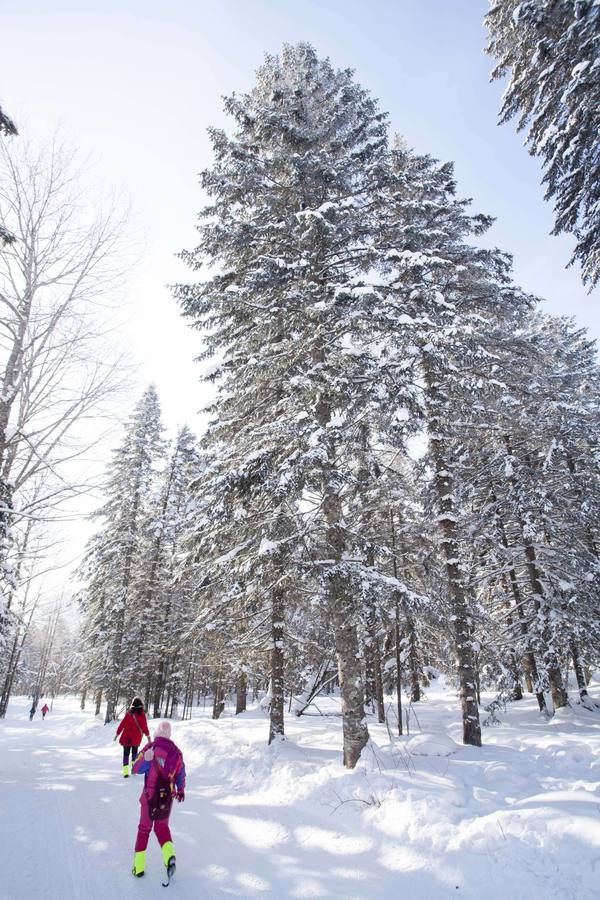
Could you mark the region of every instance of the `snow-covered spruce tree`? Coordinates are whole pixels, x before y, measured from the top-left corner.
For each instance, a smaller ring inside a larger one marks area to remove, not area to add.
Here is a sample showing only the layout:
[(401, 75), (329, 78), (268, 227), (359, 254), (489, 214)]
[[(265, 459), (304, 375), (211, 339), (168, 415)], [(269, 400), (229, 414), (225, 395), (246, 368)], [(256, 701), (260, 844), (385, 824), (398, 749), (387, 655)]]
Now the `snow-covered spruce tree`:
[[(177, 556), (182, 550), (183, 526), (191, 498), (188, 488), (190, 480), (197, 475), (198, 456), (193, 434), (184, 426), (179, 431), (174, 445), (162, 469), (146, 479), (147, 489), (143, 507), (137, 512), (136, 543), (127, 598), (127, 645), (128, 667), (135, 675), (135, 683), (128, 686), (143, 695), (148, 710), (152, 709), (154, 716), (167, 715), (181, 692), (180, 664), (185, 657), (187, 649), (184, 637), (194, 617), (190, 585), (177, 579)], [(81, 576), (89, 587), (80, 594), (85, 648), (82, 683), (82, 690), (106, 691), (112, 681), (113, 649), (106, 639), (112, 609), (106, 589), (90, 590), (96, 576), (97, 565), (105, 549), (106, 534), (100, 531), (91, 542)], [(163, 452), (156, 457), (162, 462)]]
[(143, 527), (144, 532), (134, 591), (134, 603), (141, 611), (137, 644), (138, 650), (136, 670), (144, 675), (143, 694), (147, 710), (152, 706), (155, 718), (160, 716), (170, 675), (175, 671), (177, 659), (183, 649), (181, 637), (189, 625), (191, 613), (189, 606), (191, 599), (185, 582), (177, 582), (177, 559), (182, 550), (182, 524), (186, 518), (191, 500), (189, 485), (192, 479), (198, 475), (198, 456), (195, 437), (184, 425), (178, 432), (175, 442), (160, 476), (154, 497), (150, 501)]
[(456, 470), (464, 437), (460, 414), (469, 404), (476, 403), (481, 383), (478, 371), (489, 372), (487, 362), (499, 328), (509, 334), (529, 301), (510, 283), (510, 259), (499, 251), (476, 247), (468, 241), (484, 233), (491, 223), (490, 217), (469, 214), (469, 201), (457, 199), (452, 165), (408, 152), (399, 143), (394, 151), (392, 179), (387, 190), (387, 220), (380, 244), (382, 265), (387, 284), (387, 319), (394, 335), (386, 350), (390, 372), (400, 371), (413, 361), (423, 388), (423, 409), (429, 443), (429, 461), (432, 469), (436, 503), (433, 511), (439, 528), (440, 550), (444, 559), (463, 715), (463, 742), (479, 746), (481, 737), (476, 691), (474, 618), (465, 578), (464, 545), (469, 536), (459, 528), (460, 510)]
[(119, 697), (132, 689), (133, 665), (136, 658), (136, 648), (130, 638), (139, 632), (139, 618), (145, 612), (137, 606), (130, 610), (133, 588), (139, 575), (138, 571), (157, 464), (162, 461), (164, 450), (158, 395), (154, 386), (150, 386), (139, 401), (127, 426), (123, 443), (114, 453), (108, 474), (106, 502), (96, 515), (102, 522), (101, 528), (90, 543), (84, 566), (90, 577), (84, 591), (84, 609), (93, 622), (86, 629), (91, 645), (89, 651), (99, 655), (98, 659), (108, 659), (108, 673), (106, 723), (115, 718)]
[[(540, 708), (562, 707), (568, 701), (561, 671), (571, 656), (582, 697), (586, 692), (583, 658), (597, 659), (598, 645), (597, 548), (595, 538), (599, 499), (595, 450), (598, 410), (598, 373), (594, 347), (581, 330), (575, 330), (568, 321), (536, 315), (512, 344), (512, 353), (502, 360), (499, 347), (497, 377), (501, 389), (493, 405), (481, 405), (480, 448), (475, 451), (481, 463), (469, 480), (469, 491), (480, 511), (475, 540), (487, 545), (485, 578), (496, 578), (500, 606), (507, 610), (504, 631), (521, 650), (528, 683), (535, 682)], [(511, 602), (506, 604), (506, 589), (510, 587)], [(505, 598), (500, 588), (505, 581)]]
[(541, 158), (545, 171), (546, 199), (553, 199), (556, 213), (554, 233), (571, 232), (578, 238), (572, 261), (578, 260), (582, 266), (583, 281), (593, 287), (600, 278), (600, 7), (595, 0), (491, 0), (492, 7), (485, 20), (489, 33), (488, 53), (496, 58), (497, 65), (492, 74), (493, 80), (509, 75), (500, 113), (502, 123), (516, 116), (518, 129), (528, 128), (527, 141), (531, 154)]
[[(265, 496), (272, 495), (269, 522), (276, 523), (282, 503), (277, 490), (286, 491), (288, 507), (305, 495), (312, 505), (311, 538), (321, 594), (335, 638), (341, 686), (345, 766), (354, 767), (368, 738), (363, 709), (363, 675), (357, 636), (358, 608), (352, 587), (353, 563), (345, 560), (349, 542), (344, 513), (345, 472), (339, 468), (349, 424), (357, 420), (374, 385), (365, 375), (365, 355), (349, 353), (348, 334), (361, 322), (366, 333), (374, 294), (359, 281), (372, 264), (374, 221), (373, 193), (386, 180), (386, 123), (372, 98), (354, 82), (350, 71), (336, 71), (307, 44), (284, 47), (281, 57), (268, 57), (250, 94), (228, 98), (225, 108), (235, 121), (234, 135), (212, 131), (215, 164), (202, 174), (202, 185), (212, 201), (202, 214), (199, 246), (183, 258), (196, 270), (205, 264), (217, 266), (216, 273), (200, 284), (180, 287), (175, 291), (185, 315), (207, 332), (207, 355), (221, 355), (219, 412), (228, 427), (228, 439), (237, 433), (238, 471), (250, 466), (263, 483)], [(263, 539), (278, 543), (269, 533), (257, 533), (256, 554)]]

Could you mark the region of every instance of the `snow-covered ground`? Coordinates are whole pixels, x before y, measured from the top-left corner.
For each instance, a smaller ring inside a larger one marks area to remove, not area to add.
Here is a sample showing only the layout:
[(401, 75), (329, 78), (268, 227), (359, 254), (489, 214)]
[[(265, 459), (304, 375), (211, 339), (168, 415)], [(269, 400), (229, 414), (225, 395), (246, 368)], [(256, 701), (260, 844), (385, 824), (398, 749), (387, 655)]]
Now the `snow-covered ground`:
[[(174, 737), (184, 751), (189, 775), (185, 803), (174, 809), (171, 821), (178, 862), (177, 878), (167, 891), (181, 899), (237, 897), (441, 900), (452, 896), (485, 900), (585, 900), (600, 896), (600, 714), (578, 707), (561, 711), (549, 722), (539, 716), (533, 699), (511, 705), (499, 727), (484, 729), (485, 746), (479, 750), (452, 743), (460, 740), (457, 699), (440, 683), (418, 707), (411, 737), (391, 738), (385, 727), (371, 723), (372, 741), (356, 771), (347, 773), (341, 766), (339, 716), (287, 719), (288, 741), (266, 748), (266, 721), (260, 709), (214, 722), (200, 709), (191, 722), (174, 723)], [(153, 835), (149, 846), (147, 876), (137, 880), (130, 873), (142, 779), (121, 777), (120, 747), (112, 742), (114, 730), (80, 711), (74, 698), (58, 699), (46, 722), (38, 715), (29, 723), (27, 699), (16, 698), (0, 728), (0, 839), (4, 854), (0, 893), (2, 900), (104, 900), (162, 897), (160, 855)], [(336, 699), (319, 702), (320, 710), (335, 713)], [(600, 684), (592, 692), (600, 700)]]

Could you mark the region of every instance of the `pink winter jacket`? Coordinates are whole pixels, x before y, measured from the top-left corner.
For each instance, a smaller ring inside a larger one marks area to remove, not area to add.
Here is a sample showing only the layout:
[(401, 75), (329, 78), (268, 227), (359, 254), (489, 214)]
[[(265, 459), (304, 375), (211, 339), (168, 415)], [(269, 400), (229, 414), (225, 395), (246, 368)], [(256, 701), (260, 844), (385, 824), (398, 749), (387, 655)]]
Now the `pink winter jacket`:
[[(173, 741), (164, 737), (157, 737), (146, 745), (140, 752), (133, 766), (133, 774), (145, 774), (144, 788), (140, 797), (140, 803), (146, 797), (151, 796), (158, 777), (159, 767), (170, 777), (178, 791), (185, 789), (186, 775), (185, 766), (182, 753)], [(154, 759), (149, 761), (144, 758), (144, 753), (150, 749), (154, 750)]]

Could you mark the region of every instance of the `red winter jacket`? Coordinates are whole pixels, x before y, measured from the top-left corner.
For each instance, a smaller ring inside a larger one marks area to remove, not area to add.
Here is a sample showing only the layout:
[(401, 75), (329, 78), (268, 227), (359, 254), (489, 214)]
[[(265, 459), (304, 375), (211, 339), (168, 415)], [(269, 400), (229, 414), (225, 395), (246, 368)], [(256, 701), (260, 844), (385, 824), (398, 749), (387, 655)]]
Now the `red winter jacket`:
[(119, 743), (123, 746), (131, 746), (138, 747), (142, 742), (144, 734), (149, 740), (149, 730), (145, 714), (143, 710), (136, 710), (133, 712), (129, 710), (117, 728), (117, 736), (121, 734)]

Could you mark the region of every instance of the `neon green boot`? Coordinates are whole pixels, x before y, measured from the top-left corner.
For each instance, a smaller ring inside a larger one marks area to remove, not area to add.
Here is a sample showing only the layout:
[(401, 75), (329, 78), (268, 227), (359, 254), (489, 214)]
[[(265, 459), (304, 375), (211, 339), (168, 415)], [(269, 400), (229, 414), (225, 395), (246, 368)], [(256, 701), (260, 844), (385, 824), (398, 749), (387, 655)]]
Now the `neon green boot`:
[(123, 777), (127, 778), (128, 776), (129, 778), (129, 765), (127, 764), (128, 765), (123, 765)]
[(132, 870), (132, 874), (137, 877), (142, 877), (145, 873), (146, 851), (144, 850), (135, 852), (134, 857), (134, 862)]
[(163, 860), (166, 870), (166, 882), (163, 882), (163, 886), (166, 886), (175, 873), (176, 867), (176, 858), (173, 844), (170, 840), (161, 846)]

